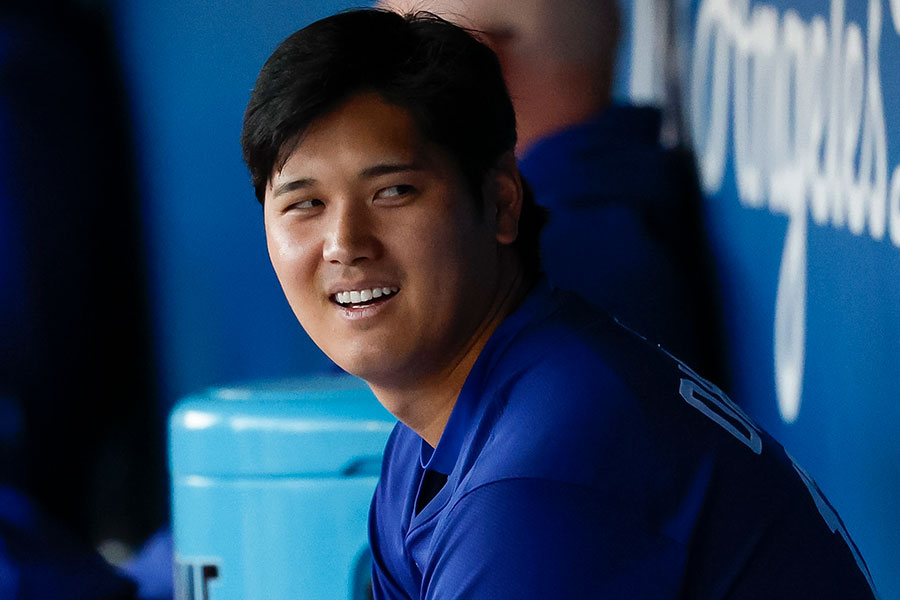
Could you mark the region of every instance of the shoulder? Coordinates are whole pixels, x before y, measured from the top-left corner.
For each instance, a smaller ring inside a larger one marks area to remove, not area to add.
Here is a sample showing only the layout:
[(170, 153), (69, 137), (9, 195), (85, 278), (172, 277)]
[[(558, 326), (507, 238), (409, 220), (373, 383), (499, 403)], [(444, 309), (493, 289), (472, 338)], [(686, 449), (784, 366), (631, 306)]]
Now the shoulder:
[(678, 361), (579, 296), (571, 292), (555, 291), (557, 308), (545, 317), (522, 330), (492, 368), (491, 385), (484, 390), (498, 399), (508, 413), (519, 408), (536, 412), (551, 425), (564, 425), (566, 419), (586, 420), (609, 419), (625, 412), (648, 411), (640, 407), (643, 402), (665, 403), (678, 394), (680, 374)]
[[(622, 329), (607, 315), (595, 311), (576, 298), (565, 298), (559, 310), (542, 321), (521, 332), (492, 370), (489, 384), (484, 387), (484, 402), (495, 408), (486, 415), (490, 432), (480, 453), (472, 483), (505, 477), (538, 477), (585, 484), (595, 482), (609, 462), (625, 460), (621, 446), (623, 438), (639, 440), (649, 437), (647, 415), (637, 394), (641, 392), (635, 382), (635, 372), (652, 370), (653, 349)], [(622, 368), (622, 361), (639, 365), (637, 369)]]
[(491, 430), (476, 462), (472, 485), (506, 477), (540, 477), (612, 490), (622, 496), (634, 494), (643, 498), (671, 494), (674, 487), (686, 492), (696, 475), (707, 468), (729, 468), (734, 477), (757, 478), (761, 487), (776, 487), (785, 479), (796, 479), (796, 473), (779, 445), (764, 433), (723, 391), (672, 356), (606, 316), (584, 308), (577, 302), (565, 301), (557, 314), (518, 336), (514, 348), (497, 364), (493, 385), (486, 390), (497, 409), (489, 425)]

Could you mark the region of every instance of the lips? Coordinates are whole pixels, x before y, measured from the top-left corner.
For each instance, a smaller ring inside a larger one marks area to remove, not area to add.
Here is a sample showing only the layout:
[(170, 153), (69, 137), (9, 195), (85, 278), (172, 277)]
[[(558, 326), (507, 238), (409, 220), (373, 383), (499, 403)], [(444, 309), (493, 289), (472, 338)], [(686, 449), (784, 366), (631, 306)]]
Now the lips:
[(363, 289), (339, 291), (332, 295), (333, 301), (345, 307), (364, 306), (388, 297), (392, 296), (398, 292), (400, 288), (385, 286), (383, 287), (363, 288)]

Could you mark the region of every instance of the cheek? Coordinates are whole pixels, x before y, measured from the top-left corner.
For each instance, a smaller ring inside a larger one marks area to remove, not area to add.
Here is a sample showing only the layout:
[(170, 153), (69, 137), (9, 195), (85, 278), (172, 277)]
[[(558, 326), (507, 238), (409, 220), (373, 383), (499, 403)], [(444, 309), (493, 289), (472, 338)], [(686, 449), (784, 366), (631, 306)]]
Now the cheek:
[(492, 258), (490, 240), (477, 231), (463, 229), (468, 225), (462, 222), (457, 230), (433, 231), (428, 237), (419, 237), (418, 262), (428, 286), (430, 300), (429, 305), (439, 312), (437, 307), (446, 304), (455, 305), (463, 298), (481, 295), (481, 290), (491, 279)]
[(308, 235), (309, 232), (301, 232), (277, 223), (272, 224), (267, 222), (265, 230), (268, 253), (272, 264), (280, 281), (288, 294), (292, 291), (285, 287), (291, 282), (309, 273), (314, 269), (316, 257), (315, 252), (316, 246), (313, 236)]

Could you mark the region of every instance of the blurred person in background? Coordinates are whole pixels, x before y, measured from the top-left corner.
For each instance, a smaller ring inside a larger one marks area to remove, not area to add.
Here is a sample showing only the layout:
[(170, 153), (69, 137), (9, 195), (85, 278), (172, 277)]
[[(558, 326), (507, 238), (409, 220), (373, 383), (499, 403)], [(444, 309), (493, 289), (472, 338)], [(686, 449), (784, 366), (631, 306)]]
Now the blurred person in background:
[(708, 254), (700, 206), (700, 192), (692, 156), (683, 148), (667, 149), (660, 144), (661, 113), (658, 109), (612, 103), (612, 86), (621, 22), (616, 0), (573, 0), (562, 3), (545, 0), (380, 0), (379, 6), (404, 13), (427, 10), (469, 29), (497, 53), (516, 110), (519, 166), (539, 202), (551, 210), (551, 219), (541, 237), (542, 262), (550, 280), (583, 296), (694, 365), (698, 371), (723, 384), (727, 381), (721, 347), (717, 288)]
[(114, 561), (122, 559), (164, 520), (166, 511), (161, 417), (156, 402), (137, 197), (128, 124), (111, 36), (101, 4), (39, 1), (4, 2), (0, 8), (0, 330), (0, 447), (3, 469), (0, 482), (0, 598), (132, 598), (136, 585), (115, 571), (95, 548)]

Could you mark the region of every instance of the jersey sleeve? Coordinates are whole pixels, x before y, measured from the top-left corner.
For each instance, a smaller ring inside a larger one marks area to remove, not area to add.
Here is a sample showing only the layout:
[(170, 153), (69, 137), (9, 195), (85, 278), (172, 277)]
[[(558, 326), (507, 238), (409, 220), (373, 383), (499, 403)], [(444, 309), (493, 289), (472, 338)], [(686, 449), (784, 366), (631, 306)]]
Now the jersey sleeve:
[(651, 534), (648, 528), (620, 508), (610, 507), (592, 490), (568, 483), (526, 478), (496, 481), (476, 489), (460, 499), (440, 528), (434, 532), (432, 561), (423, 567), (422, 597), (430, 600), (516, 598), (521, 600), (555, 598), (664, 598), (677, 596), (686, 550), (681, 544), (663, 536)]

